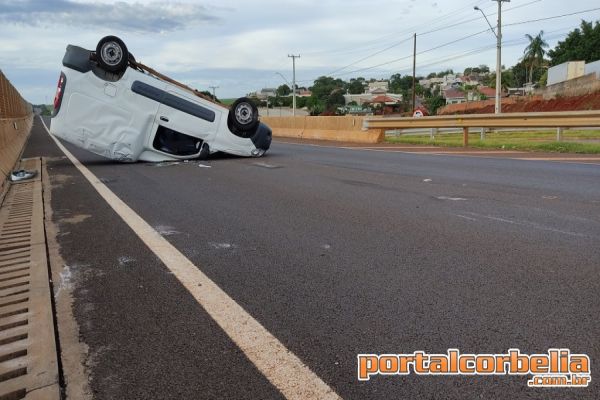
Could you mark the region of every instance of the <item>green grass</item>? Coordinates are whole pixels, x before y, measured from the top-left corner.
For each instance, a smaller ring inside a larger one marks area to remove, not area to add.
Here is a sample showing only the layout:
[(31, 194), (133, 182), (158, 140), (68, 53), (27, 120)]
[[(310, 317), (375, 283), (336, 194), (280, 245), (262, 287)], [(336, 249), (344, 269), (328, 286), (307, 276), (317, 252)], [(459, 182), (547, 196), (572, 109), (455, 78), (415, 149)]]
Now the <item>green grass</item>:
[(230, 99), (219, 99), (219, 101), (223, 104), (228, 106), (232, 104), (233, 104), (234, 101), (238, 99), (232, 98)]
[[(477, 148), (532, 151), (567, 153), (600, 154), (600, 131), (582, 131), (570, 130), (563, 132), (563, 141), (556, 143), (556, 131), (522, 132), (487, 132), (485, 141), (481, 141), (479, 133), (469, 133), (469, 147)], [(451, 134), (439, 134), (431, 141), (429, 135), (393, 136), (388, 136), (385, 142), (392, 143), (415, 144), (422, 144), (446, 147), (462, 147), (462, 133), (453, 133)], [(598, 140), (597, 144), (582, 142), (587, 140)]]

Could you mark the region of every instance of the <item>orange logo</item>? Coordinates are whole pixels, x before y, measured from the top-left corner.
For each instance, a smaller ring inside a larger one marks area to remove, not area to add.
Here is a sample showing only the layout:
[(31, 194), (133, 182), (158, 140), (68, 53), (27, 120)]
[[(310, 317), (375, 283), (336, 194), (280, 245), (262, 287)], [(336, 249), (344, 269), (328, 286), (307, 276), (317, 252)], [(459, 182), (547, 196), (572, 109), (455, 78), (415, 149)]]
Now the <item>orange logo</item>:
[(591, 381), (590, 360), (586, 354), (571, 354), (569, 349), (549, 349), (546, 354), (522, 354), (519, 349), (509, 349), (507, 354), (462, 354), (456, 349), (449, 349), (447, 354), (430, 354), (420, 351), (409, 354), (358, 354), (358, 380), (367, 381), (377, 375), (407, 375), (413, 373), (417, 375), (534, 375), (528, 382), (528, 386), (535, 387), (587, 387)]

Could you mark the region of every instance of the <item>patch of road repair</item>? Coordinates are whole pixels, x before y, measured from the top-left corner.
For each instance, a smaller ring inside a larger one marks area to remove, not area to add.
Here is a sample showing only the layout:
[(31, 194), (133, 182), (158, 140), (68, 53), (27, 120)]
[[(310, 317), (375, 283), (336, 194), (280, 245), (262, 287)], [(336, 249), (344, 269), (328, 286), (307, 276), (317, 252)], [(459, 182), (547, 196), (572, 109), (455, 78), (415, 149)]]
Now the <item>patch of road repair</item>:
[(88, 214), (78, 214), (68, 218), (63, 218), (61, 219), (61, 223), (72, 224), (77, 224), (82, 222), (86, 220), (92, 216)]
[(251, 164), (258, 167), (260, 167), (269, 169), (273, 169), (280, 168), (283, 166), (271, 164), (264, 162), (255, 162)]
[(116, 213), (164, 264), (196, 300), (266, 378), (288, 399), (304, 399), (308, 398), (329, 399), (340, 399), (336, 392), (322, 380), (305, 364), (213, 281), (198, 267), (153, 228), (105, 185), (67, 149), (62, 144), (59, 140), (51, 135), (44, 121), (40, 118), (47, 132), (55, 143), (98, 193)]
[(221, 243), (213, 242), (209, 242), (208, 245), (215, 249), (232, 249), (237, 247), (236, 245), (228, 243)]
[(170, 236), (179, 234), (181, 233), (174, 228), (174, 227), (166, 225), (158, 225), (154, 227), (155, 231), (162, 236)]
[(439, 200), (456, 201), (466, 201), (469, 199), (458, 197), (457, 197), (439, 196), (435, 197)]

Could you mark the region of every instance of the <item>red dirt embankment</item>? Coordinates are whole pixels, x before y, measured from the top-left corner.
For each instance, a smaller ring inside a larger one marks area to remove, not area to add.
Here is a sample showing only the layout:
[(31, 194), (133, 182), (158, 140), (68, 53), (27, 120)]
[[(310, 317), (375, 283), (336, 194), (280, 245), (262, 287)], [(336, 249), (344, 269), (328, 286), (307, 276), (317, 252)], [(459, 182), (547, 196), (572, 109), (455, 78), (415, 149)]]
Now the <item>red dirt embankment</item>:
[[(600, 110), (600, 92), (595, 93), (572, 97), (559, 97), (548, 100), (543, 100), (541, 96), (518, 98), (513, 97), (502, 99), (502, 113), (533, 112), (570, 111)], [(494, 113), (495, 108), (494, 99), (482, 101), (448, 105), (437, 111), (439, 115), (466, 114), (479, 114)]]

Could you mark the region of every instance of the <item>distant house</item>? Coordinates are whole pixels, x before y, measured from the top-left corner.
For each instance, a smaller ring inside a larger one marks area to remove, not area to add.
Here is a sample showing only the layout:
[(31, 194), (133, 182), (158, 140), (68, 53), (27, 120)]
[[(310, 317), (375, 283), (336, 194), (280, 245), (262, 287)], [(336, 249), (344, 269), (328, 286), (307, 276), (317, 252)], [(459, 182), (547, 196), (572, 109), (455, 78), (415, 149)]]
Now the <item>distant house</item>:
[(272, 88), (262, 88), (260, 92), (256, 94), (256, 97), (261, 100), (265, 100), (269, 97), (275, 97), (276, 95), (276, 89)]
[(466, 97), (464, 92), (453, 88), (450, 88), (443, 91), (446, 102), (447, 105), (452, 104), (459, 104), (467, 101)]
[(373, 96), (371, 94), (365, 93), (367, 94), (346, 94), (344, 95), (345, 103), (346, 105), (352, 102), (356, 102), (359, 106), (365, 103), (369, 103)]
[(313, 93), (309, 90), (305, 88), (297, 88), (297, 90), (296, 95), (300, 97), (310, 97), (312, 94)]
[(382, 87), (378, 87), (374, 89), (369, 91), (370, 94), (374, 96), (383, 95), (385, 95), (388, 91), (388, 90)]
[(479, 86), (477, 89), (478, 92), (483, 95), (487, 98), (495, 98), (496, 92), (495, 88), (491, 88), (486, 86)]
[(368, 92), (373, 94), (375, 91), (379, 91), (377, 93), (381, 94), (382, 93), (387, 93), (389, 89), (389, 82), (386, 80), (381, 81), (369, 82), (368, 87)]

